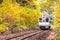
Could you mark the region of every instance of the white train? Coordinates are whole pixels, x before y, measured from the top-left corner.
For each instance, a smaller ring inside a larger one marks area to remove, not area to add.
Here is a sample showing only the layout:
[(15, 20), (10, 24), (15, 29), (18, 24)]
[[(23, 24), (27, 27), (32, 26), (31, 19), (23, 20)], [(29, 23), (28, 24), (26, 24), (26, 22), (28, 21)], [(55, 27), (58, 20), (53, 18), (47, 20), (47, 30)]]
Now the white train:
[(43, 17), (40, 17), (39, 20), (39, 26), (41, 30), (47, 30), (51, 29), (52, 23), (51, 25), (52, 20), (51, 22), (51, 17), (47, 12), (43, 11)]

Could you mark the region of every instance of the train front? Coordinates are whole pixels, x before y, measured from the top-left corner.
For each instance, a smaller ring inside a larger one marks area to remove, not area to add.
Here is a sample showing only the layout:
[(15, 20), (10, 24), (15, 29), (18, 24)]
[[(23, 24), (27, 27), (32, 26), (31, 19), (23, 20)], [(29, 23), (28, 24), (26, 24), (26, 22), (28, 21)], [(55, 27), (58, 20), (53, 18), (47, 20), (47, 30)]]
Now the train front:
[(49, 30), (51, 28), (51, 24), (50, 23), (49, 18), (39, 18), (39, 26), (41, 30)]
[(52, 20), (53, 18), (48, 12), (44, 11), (43, 11), (43, 16), (39, 18), (39, 28), (42, 30), (47, 30), (51, 29), (52, 24)]

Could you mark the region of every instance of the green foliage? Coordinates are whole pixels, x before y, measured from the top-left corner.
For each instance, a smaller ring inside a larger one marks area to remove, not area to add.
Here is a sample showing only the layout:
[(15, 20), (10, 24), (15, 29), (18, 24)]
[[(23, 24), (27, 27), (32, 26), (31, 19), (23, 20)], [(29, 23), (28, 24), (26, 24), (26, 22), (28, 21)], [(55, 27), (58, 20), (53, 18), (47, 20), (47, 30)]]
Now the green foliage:
[(60, 40), (60, 28), (55, 28), (55, 32), (57, 35), (57, 40)]
[(22, 11), (24, 11), (20, 14), (21, 18), (21, 24), (23, 19), (23, 23), (28, 27), (33, 27), (37, 26), (38, 20), (38, 19), (41, 15), (40, 11), (37, 9), (33, 9), (28, 6), (24, 6), (23, 8), (22, 6)]
[[(1, 28), (0, 29), (1, 31), (0, 32), (4, 31), (3, 32), (8, 29), (6, 29), (7, 26), (9, 30), (10, 29), (13, 30), (14, 28), (18, 30), (20, 29), (22, 25), (29, 28), (36, 27), (38, 24), (38, 18), (42, 16), (41, 12), (40, 11), (40, 4), (35, 0), (30, 0), (32, 1), (27, 0), (21, 1), (23, 0), (19, 1), (19, 2), (20, 3), (16, 2), (16, 0), (3, 0), (3, 1), (0, 7), (0, 24), (2, 24)], [(3, 25), (4, 25), (4, 26), (3, 27)]]
[(5, 26), (4, 25), (0, 25), (0, 32), (4, 32), (5, 30)]
[(57, 40), (60, 40), (60, 37), (58, 37)]

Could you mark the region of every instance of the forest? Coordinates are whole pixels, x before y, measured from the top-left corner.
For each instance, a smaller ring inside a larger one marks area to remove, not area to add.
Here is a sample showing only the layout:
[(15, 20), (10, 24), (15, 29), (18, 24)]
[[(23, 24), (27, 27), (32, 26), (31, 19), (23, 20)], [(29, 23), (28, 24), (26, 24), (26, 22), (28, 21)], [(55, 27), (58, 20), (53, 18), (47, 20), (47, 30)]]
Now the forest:
[(55, 16), (53, 22), (53, 27), (52, 28), (57, 32), (55, 33), (59, 33), (60, 29), (59, 31), (60, 27), (60, 0), (0, 0), (0, 33), (2, 33), (8, 31), (14, 32), (23, 30), (27, 29), (25, 30), (29, 29), (33, 29), (37, 27), (38, 27), (38, 20), (42, 15), (43, 17), (42, 11), (44, 10), (48, 12), (53, 16)]

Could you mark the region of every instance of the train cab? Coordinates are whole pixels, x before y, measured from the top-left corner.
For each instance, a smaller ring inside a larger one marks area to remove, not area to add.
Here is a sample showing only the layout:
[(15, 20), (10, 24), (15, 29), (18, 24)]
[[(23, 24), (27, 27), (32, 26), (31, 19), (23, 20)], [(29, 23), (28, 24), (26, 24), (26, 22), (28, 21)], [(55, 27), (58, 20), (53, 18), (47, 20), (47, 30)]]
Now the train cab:
[(39, 18), (39, 28), (42, 30), (49, 30), (51, 27), (50, 18), (46, 17), (41, 17), (43, 18)]

